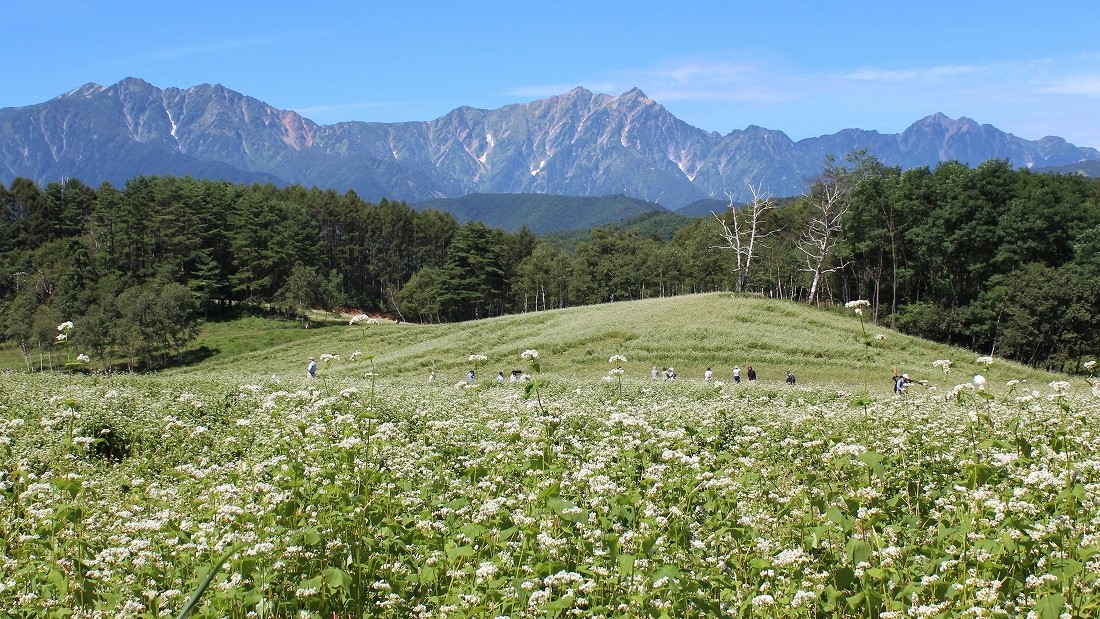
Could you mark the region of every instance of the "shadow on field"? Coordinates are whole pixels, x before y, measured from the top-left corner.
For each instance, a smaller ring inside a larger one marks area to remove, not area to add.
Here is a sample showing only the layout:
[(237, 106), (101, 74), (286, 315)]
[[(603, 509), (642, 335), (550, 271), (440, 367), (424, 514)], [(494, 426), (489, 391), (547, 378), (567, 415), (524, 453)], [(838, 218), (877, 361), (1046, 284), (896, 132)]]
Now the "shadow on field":
[(192, 349), (183, 352), (182, 357), (178, 362), (173, 359), (172, 366), (181, 367), (189, 366), (197, 364), (215, 355), (220, 351), (216, 348), (213, 348), (204, 344)]

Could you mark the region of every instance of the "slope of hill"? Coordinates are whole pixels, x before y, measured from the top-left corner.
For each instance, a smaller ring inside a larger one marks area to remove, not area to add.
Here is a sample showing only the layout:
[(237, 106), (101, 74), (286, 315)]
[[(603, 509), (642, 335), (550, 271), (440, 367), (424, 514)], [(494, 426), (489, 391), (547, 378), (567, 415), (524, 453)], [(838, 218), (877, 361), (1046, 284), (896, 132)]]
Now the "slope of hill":
[(1100, 161), (1092, 160), (1084, 160), (1079, 162), (1053, 167), (1048, 167), (1037, 169), (1036, 172), (1041, 172), (1065, 174), (1074, 174), (1090, 178), (1100, 178)]
[[(691, 224), (696, 218), (664, 210), (647, 212), (627, 219), (598, 226), (618, 232), (632, 232), (641, 238), (653, 238), (665, 242), (670, 241), (677, 231)], [(545, 234), (541, 237), (559, 248), (570, 253), (575, 252), (578, 244), (591, 239), (592, 227)]]
[(729, 201), (709, 198), (698, 200), (682, 207), (674, 211), (679, 215), (690, 217), (710, 217), (712, 213), (723, 213), (729, 206)]
[(488, 226), (514, 232), (525, 226), (537, 234), (580, 229), (589, 229), (600, 225), (617, 222), (649, 212), (669, 212), (658, 204), (620, 195), (596, 197), (584, 197), (538, 194), (472, 194), (458, 198), (441, 199), (418, 203), (412, 206), (419, 210), (433, 209), (451, 213), (460, 224), (479, 219)]
[(912, 168), (954, 159), (972, 166), (993, 158), (1009, 159), (1015, 166), (1048, 167), (1100, 159), (1100, 150), (1077, 147), (1056, 136), (1029, 141), (968, 119), (932, 114), (896, 135), (853, 129), (796, 142), (780, 131), (751, 126), (722, 135), (689, 126), (636, 88), (615, 97), (578, 88), (550, 98), (488, 110), (461, 107), (432, 121), (395, 123), (347, 122), (326, 126), (218, 85), (162, 89), (134, 77), (110, 86), (86, 85), (44, 103), (0, 110), (0, 183), (24, 176), (40, 183), (74, 177), (93, 187), (106, 180), (116, 184), (141, 174), (173, 174), (247, 182), (295, 183), (340, 191), (354, 190), (366, 200), (390, 199), (413, 202), (478, 193), (527, 193), (593, 196), (621, 194), (676, 209), (704, 198), (722, 199), (729, 190), (739, 202), (749, 199), (749, 183), (774, 196), (800, 195), (822, 170), (827, 154), (838, 158), (861, 147), (886, 164)]
[[(610, 355), (624, 354), (628, 379), (647, 380), (652, 367), (675, 367), (680, 380), (700, 381), (706, 368), (713, 367), (717, 379), (729, 381), (733, 365), (755, 367), (762, 382), (781, 383), (789, 369), (804, 384), (888, 392), (893, 367), (940, 389), (970, 380), (977, 372), (989, 375), (991, 389), (1003, 390), (1005, 381), (1015, 378), (1045, 385), (1052, 375), (998, 359), (991, 367), (976, 363), (976, 353), (906, 336), (878, 326), (862, 324), (851, 311), (828, 311), (790, 302), (721, 293), (712, 293), (581, 307), (441, 325), (332, 323), (314, 330), (307, 338), (296, 332), (282, 343), (244, 353), (212, 356), (197, 365), (170, 371), (187, 374), (239, 375), (262, 379), (273, 374), (297, 381), (303, 375), (307, 356), (339, 355), (340, 360), (322, 361), (320, 375), (347, 380), (374, 372), (384, 379), (425, 380), (434, 369), (443, 385), (459, 382), (471, 366), (470, 354), (484, 354), (488, 360), (478, 365), (479, 380), (488, 380), (498, 372), (530, 367), (519, 357), (525, 349), (539, 350), (543, 372), (561, 381), (590, 380), (608, 374)], [(200, 343), (215, 349), (229, 349), (232, 338), (256, 338), (255, 333), (226, 324), (208, 326)], [(937, 359), (952, 359), (956, 365), (949, 376), (931, 365)], [(355, 361), (350, 358), (356, 350), (366, 354)]]

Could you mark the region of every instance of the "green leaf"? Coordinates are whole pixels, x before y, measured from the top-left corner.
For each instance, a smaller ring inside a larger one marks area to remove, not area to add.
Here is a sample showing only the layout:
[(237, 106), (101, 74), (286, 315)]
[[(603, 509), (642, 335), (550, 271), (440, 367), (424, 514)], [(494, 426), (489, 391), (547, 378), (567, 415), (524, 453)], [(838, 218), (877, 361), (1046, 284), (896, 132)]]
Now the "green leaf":
[(885, 459), (884, 455), (875, 451), (866, 451), (858, 456), (858, 460), (865, 463), (869, 466), (873, 467), (881, 462)]
[(1058, 559), (1052, 562), (1051, 569), (1051, 574), (1057, 576), (1063, 581), (1068, 583), (1074, 576), (1080, 572), (1084, 564), (1075, 560), (1066, 558), (1064, 559)]
[(1065, 607), (1065, 599), (1061, 593), (1053, 593), (1042, 598), (1037, 602), (1034, 609), (1042, 619), (1058, 619), (1061, 615)]
[(618, 564), (619, 572), (621, 577), (629, 577), (633, 572), (633, 568), (635, 559), (634, 555), (626, 554), (618, 556)]
[(324, 570), (322, 574), (325, 580), (331, 588), (346, 590), (347, 586), (350, 581), (350, 577), (346, 572), (335, 567), (329, 567)]
[(472, 546), (467, 545), (462, 547), (454, 546), (448, 547), (446, 551), (447, 556), (452, 560), (461, 557), (472, 557), (474, 554), (474, 550)]
[(839, 507), (834, 506), (827, 509), (826, 513), (829, 520), (841, 526), (846, 531), (850, 531), (852, 527), (852, 519), (845, 514)]
[(867, 542), (857, 539), (851, 539), (847, 545), (845, 552), (849, 560), (853, 565), (857, 565), (868, 560), (872, 553), (872, 548)]
[(317, 530), (313, 528), (309, 528), (302, 531), (302, 539), (304, 544), (308, 546), (319, 544), (322, 538)]
[(191, 615), (197, 606), (199, 601), (213, 579), (217, 574), (222, 564), (233, 554), (237, 552), (238, 548), (236, 545), (226, 550), (226, 551), (210, 568), (191, 598), (182, 609), (177, 619), (185, 619)]

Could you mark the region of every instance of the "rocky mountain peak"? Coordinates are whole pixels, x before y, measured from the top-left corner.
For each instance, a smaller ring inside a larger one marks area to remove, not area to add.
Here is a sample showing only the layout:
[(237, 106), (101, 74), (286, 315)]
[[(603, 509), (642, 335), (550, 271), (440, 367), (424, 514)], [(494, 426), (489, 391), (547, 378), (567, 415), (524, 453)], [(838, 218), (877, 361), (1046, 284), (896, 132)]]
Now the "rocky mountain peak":
[(107, 181), (119, 184), (141, 174), (182, 174), (241, 182), (299, 183), (342, 191), (353, 190), (367, 200), (386, 198), (411, 202), (476, 193), (541, 193), (580, 196), (624, 195), (676, 208), (704, 198), (724, 199), (728, 190), (739, 200), (747, 199), (749, 185), (764, 185), (776, 197), (804, 193), (807, 179), (819, 175), (828, 154), (838, 158), (861, 147), (887, 164), (909, 169), (954, 159), (974, 166), (990, 158), (1008, 159), (1013, 165), (1047, 167), (1100, 159), (1100, 150), (1077, 147), (1053, 136), (1033, 143), (967, 118), (933, 114), (895, 135), (851, 129), (794, 143), (781, 131), (752, 126), (723, 135), (689, 126), (636, 87), (614, 97), (578, 87), (559, 95), (490, 110), (461, 107), (435, 120), (403, 123), (346, 122), (324, 127), (290, 110), (281, 110), (219, 84), (161, 89), (139, 78), (127, 78), (108, 88), (90, 82), (46, 103), (0, 110), (0, 181), (8, 183), (20, 175), (42, 183), (68, 176), (92, 185)]

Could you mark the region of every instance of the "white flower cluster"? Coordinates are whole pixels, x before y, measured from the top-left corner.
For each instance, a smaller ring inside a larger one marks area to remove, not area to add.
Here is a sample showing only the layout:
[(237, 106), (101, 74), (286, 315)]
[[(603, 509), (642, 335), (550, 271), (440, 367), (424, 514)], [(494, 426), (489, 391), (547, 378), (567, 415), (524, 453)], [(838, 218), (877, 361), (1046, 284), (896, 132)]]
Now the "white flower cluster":
[(932, 367), (938, 367), (942, 369), (945, 375), (949, 373), (952, 365), (952, 360), (940, 359), (942, 360), (936, 360), (932, 362)]
[(488, 360), (488, 356), (481, 354), (471, 354), (468, 359), (471, 362), (475, 363), (484, 362)]
[(89, 363), (90, 361), (90, 357), (86, 354), (82, 353), (76, 356), (76, 358), (78, 362), (85, 363)]
[(1071, 383), (1067, 381), (1053, 381), (1048, 384), (1051, 389), (1057, 393), (1068, 393), (1071, 387)]
[(350, 318), (349, 325), (354, 325), (362, 323), (373, 324), (379, 324), (378, 319), (369, 316), (365, 314), (358, 314)]
[(526, 349), (521, 355), (521, 359), (530, 361), (533, 360), (538, 360), (539, 354), (537, 350), (533, 349)]
[(885, 334), (880, 333), (876, 333), (875, 336), (874, 336), (876, 340), (881, 341), (885, 340), (886, 338)]
[(332, 361), (337, 361), (342, 360), (338, 354), (330, 353), (325, 353), (320, 356), (320, 360), (323, 362)]
[(74, 324), (70, 321), (67, 321), (58, 325), (57, 329), (59, 333), (56, 338), (56, 342), (63, 342), (67, 340), (69, 332), (74, 328)]
[(989, 365), (993, 363), (993, 356), (980, 356), (976, 358), (976, 362), (982, 364)]
[(856, 300), (850, 301), (845, 304), (845, 307), (849, 309), (854, 309), (854, 312), (858, 315), (862, 315), (863, 311), (863, 308), (870, 306), (870, 301), (860, 299)]
[(1096, 366), (1098, 361), (1094, 360), (1089, 360), (1091, 361), (1088, 361), (1083, 364), (1083, 368), (1088, 371), (1092, 371)]
[(624, 356), (619, 354), (614, 354), (609, 359), (609, 363), (626, 363), (628, 359)]

